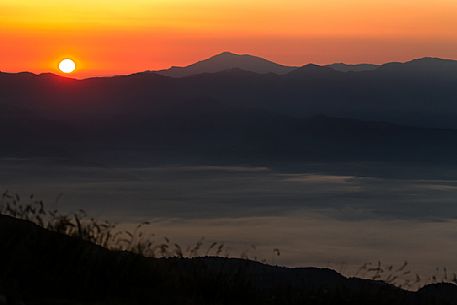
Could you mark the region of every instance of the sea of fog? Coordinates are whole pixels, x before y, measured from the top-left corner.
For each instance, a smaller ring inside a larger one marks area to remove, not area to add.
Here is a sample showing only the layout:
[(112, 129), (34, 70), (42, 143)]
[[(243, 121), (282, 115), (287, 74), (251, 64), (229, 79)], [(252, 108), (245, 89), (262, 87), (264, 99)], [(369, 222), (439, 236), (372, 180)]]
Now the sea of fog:
[[(121, 166), (99, 162), (78, 162), (62, 159), (0, 159), (0, 189), (18, 193), (25, 197), (33, 193), (36, 198), (44, 199), (48, 207), (71, 212), (82, 208), (97, 218), (112, 220), (126, 225), (143, 221), (152, 221), (150, 228), (158, 236), (166, 236), (181, 244), (192, 243), (204, 237), (209, 241), (223, 242), (232, 249), (232, 254), (248, 250), (251, 257), (263, 257), (276, 264), (292, 266), (318, 266), (335, 268), (340, 271), (353, 270), (365, 262), (380, 260), (387, 264), (400, 264), (407, 259), (415, 272), (432, 275), (436, 267), (447, 267), (451, 272), (457, 270), (457, 169), (446, 166), (407, 164), (360, 163), (356, 164), (308, 164), (297, 166), (292, 165), (275, 168), (264, 166), (181, 165)], [(281, 249), (281, 257), (274, 257), (273, 248)]]

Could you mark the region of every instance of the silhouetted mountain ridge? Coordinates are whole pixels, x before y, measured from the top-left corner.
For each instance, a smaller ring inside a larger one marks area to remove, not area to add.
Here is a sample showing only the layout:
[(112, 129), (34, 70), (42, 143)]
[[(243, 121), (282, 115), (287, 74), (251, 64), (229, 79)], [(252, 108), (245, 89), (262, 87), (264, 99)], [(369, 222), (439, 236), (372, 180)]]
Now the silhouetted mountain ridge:
[(334, 63), (336, 64), (325, 65), (328, 67), (341, 72), (359, 72), (376, 70), (381, 65), (367, 64), (352, 64), (338, 63)]
[[(347, 73), (316, 65), (306, 65), (284, 75), (271, 73), (261, 74), (236, 68), (178, 78), (149, 73), (76, 80), (48, 74), (41, 75), (0, 73), (0, 102), (1, 136), (10, 142), (0, 150), (15, 151), (19, 144), (24, 151), (29, 147), (55, 147), (55, 143), (74, 153), (104, 149), (158, 150), (163, 156), (172, 152), (186, 156), (218, 156), (229, 159), (292, 160), (431, 160), (446, 162), (453, 160), (456, 152), (457, 105), (454, 100), (457, 95), (457, 66), (456, 61), (427, 58), (404, 63), (387, 64), (375, 70)], [(369, 122), (386, 122), (385, 126)]]
[(182, 77), (205, 73), (213, 73), (236, 68), (261, 74), (269, 73), (286, 74), (296, 67), (292, 67), (284, 66), (262, 58), (246, 54), (241, 55), (228, 52), (224, 52), (214, 56), (185, 67), (178, 67), (174, 66), (166, 70), (155, 71), (155, 73), (162, 75), (174, 77)]
[(287, 268), (267, 265), (247, 260), (209, 257), (189, 259), (175, 258), (161, 259), (147, 258), (127, 252), (113, 252), (85, 241), (45, 230), (29, 222), (0, 215), (0, 295), (6, 296), (8, 304), (17, 304), (23, 302), (27, 304), (166, 304), (292, 304), (326, 304), (421, 305), (433, 304), (448, 305), (457, 304), (457, 289), (455, 285), (447, 284), (428, 285), (416, 293), (403, 290), (379, 281), (346, 278), (332, 270), (313, 268)]
[[(285, 66), (256, 56), (245, 54), (236, 54), (229, 52), (224, 52), (184, 67), (180, 67), (174, 66), (168, 69), (149, 72), (172, 77), (184, 77), (206, 73), (215, 73), (225, 71), (223, 70), (238, 69), (253, 72), (261, 74), (272, 73), (280, 75), (284, 75), (307, 66), (318, 66), (313, 64), (309, 64), (302, 66)], [(384, 68), (401, 64), (394, 62), (381, 65), (367, 64), (352, 64), (338, 63), (319, 66), (331, 69), (338, 72), (360, 72), (373, 71), (379, 68)], [(441, 64), (451, 64), (456, 62), (453, 60), (436, 58), (432, 57), (426, 57), (415, 59), (403, 64), (408, 64), (425, 69), (432, 69)]]

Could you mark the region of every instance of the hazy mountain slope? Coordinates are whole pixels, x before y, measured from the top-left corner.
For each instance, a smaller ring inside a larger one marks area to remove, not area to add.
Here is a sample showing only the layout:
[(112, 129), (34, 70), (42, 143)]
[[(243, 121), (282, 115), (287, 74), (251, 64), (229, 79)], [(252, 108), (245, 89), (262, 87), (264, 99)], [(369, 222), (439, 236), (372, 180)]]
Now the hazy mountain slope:
[[(256, 73), (238, 69), (231, 69), (216, 73), (207, 73), (181, 78), (174, 78), (150, 73), (104, 78), (95, 78), (78, 81), (48, 74), (36, 75), (28, 73), (12, 74), (0, 73), (0, 100), (1, 136), (9, 143), (0, 150), (15, 151), (17, 145), (45, 148), (56, 142), (66, 151), (94, 151), (117, 148), (138, 150), (155, 149), (157, 154), (168, 155), (173, 152), (181, 157), (187, 155), (238, 159), (291, 160), (333, 160), (337, 159), (366, 160), (432, 160), (438, 162), (452, 161), (456, 151), (455, 131), (435, 128), (457, 128), (457, 105), (454, 100), (457, 95), (457, 65), (455, 61), (426, 58), (404, 63), (390, 63), (372, 71), (345, 73), (326, 67), (307, 65), (284, 75)], [(394, 124), (383, 126), (369, 121), (386, 121)], [(411, 128), (406, 125), (418, 126), (422, 128)], [(331, 119), (342, 116), (348, 119)]]
[(457, 107), (455, 101), (457, 94), (457, 65), (455, 61), (425, 58), (401, 64), (397, 63), (386, 64), (373, 71), (346, 73), (339, 72), (327, 67), (308, 65), (297, 69), (285, 75), (261, 74), (235, 69), (210, 74), (206, 73), (183, 78), (172, 78), (150, 73), (140, 73), (128, 76), (90, 79), (78, 81), (45, 75), (36, 76), (28, 74), (0, 74), (0, 107), (16, 109), (39, 111), (45, 116), (73, 116), (84, 115), (102, 120), (113, 116), (138, 115), (143, 116), (154, 112), (156, 108), (177, 105), (176, 111), (180, 111), (179, 106), (187, 101), (211, 99), (233, 107), (246, 107), (263, 110), (279, 114), (308, 117), (313, 115), (324, 114), (329, 116), (355, 118), (365, 120), (389, 121), (393, 123), (429, 127), (457, 128)]
[[(421, 161), (452, 162), (457, 151), (457, 131), (449, 130), (419, 128), (383, 123), (334, 118), (323, 116), (299, 117), (275, 113), (261, 109), (231, 105), (212, 99), (170, 100), (165, 103), (152, 103), (145, 106), (138, 104), (140, 112), (130, 109), (128, 104), (119, 103), (105, 113), (102, 107), (89, 115), (84, 111), (70, 111), (65, 106), (53, 119), (40, 117), (7, 117), (0, 122), (0, 135), (8, 144), (0, 149), (3, 154), (13, 152), (46, 153), (47, 149), (51, 155), (56, 152), (87, 153), (96, 154), (100, 151), (125, 150), (140, 152), (150, 151), (150, 158), (176, 157), (176, 162), (189, 158), (200, 158), (223, 162), (255, 162), (357, 160), (388, 161)], [(121, 111), (123, 107), (127, 107), (123, 114), (119, 113), (116, 107)]]
[(338, 63), (327, 65), (325, 66), (341, 72), (356, 72), (369, 71), (376, 70), (379, 66), (380, 65), (366, 64), (355, 64), (349, 65), (351, 64)]

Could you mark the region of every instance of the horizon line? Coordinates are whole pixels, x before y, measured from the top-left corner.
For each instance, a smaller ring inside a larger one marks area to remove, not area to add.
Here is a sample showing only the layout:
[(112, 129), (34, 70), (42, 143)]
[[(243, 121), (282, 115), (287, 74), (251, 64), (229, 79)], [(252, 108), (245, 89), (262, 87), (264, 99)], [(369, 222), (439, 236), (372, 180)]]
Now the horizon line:
[[(426, 56), (413, 58), (403, 61), (387, 61), (379, 64), (366, 62), (348, 64), (344, 62), (335, 62), (328, 64), (316, 64), (311, 62), (296, 66), (292, 65), (285, 65), (269, 59), (248, 53), (236, 53), (229, 51), (222, 51), (224, 52), (217, 53), (206, 58), (195, 61), (187, 65), (181, 66), (176, 66), (172, 65), (167, 68), (155, 70), (147, 69), (134, 72), (119, 74), (102, 74), (85, 77), (79, 77), (68, 74), (48, 71), (35, 73), (27, 70), (17, 71), (5, 71), (0, 69), (0, 73), (9, 74), (31, 74), (35, 76), (51, 75), (63, 78), (77, 80), (83, 80), (99, 78), (106, 78), (128, 76), (143, 73), (154, 73), (159, 76), (174, 78), (170, 76), (161, 75), (160, 72), (168, 71), (173, 68), (186, 68), (204, 61), (226, 54), (237, 56), (248, 56), (268, 61), (277, 65), (297, 69), (311, 65), (322, 67), (327, 67), (340, 64), (349, 66), (370, 65), (380, 67), (389, 64), (403, 64), (419, 60), (432, 59), (450, 61), (457, 61), (457, 58), (446, 58), (434, 56)], [(245, 70), (244, 71), (256, 73), (256, 72)], [(346, 73), (340, 71), (334, 70), (337, 72)], [(261, 72), (256, 74), (262, 74)], [(77, 74), (79, 71), (74, 74)]]

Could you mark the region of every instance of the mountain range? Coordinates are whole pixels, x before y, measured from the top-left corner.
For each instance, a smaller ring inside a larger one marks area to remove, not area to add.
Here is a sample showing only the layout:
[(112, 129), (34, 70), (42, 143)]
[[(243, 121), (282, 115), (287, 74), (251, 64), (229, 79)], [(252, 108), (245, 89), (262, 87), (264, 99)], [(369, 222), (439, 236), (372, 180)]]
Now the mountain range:
[(173, 77), (182, 77), (205, 73), (214, 73), (237, 68), (240, 69), (257, 73), (273, 73), (281, 75), (286, 74), (299, 67), (284, 66), (262, 58), (246, 54), (241, 55), (228, 52), (224, 52), (212, 57), (184, 67), (178, 67), (174, 66), (166, 70), (154, 71), (156, 74)]
[(190, 156), (205, 159), (242, 161), (263, 160), (380, 160), (453, 161), (457, 150), (457, 61), (434, 58), (424, 58), (402, 63), (390, 63), (379, 66), (353, 66), (339, 65), (321, 66), (309, 64), (298, 68), (282, 66), (254, 56), (223, 53), (190, 66), (155, 72), (148, 71), (129, 75), (78, 80), (49, 74), (13, 73), (0, 73), (0, 135), (7, 144), (0, 148), (1, 154), (65, 152), (129, 150), (146, 151), (148, 155), (158, 157), (175, 156), (177, 160)]
[[(151, 72), (161, 75), (173, 77), (183, 77), (206, 73), (214, 73), (226, 70), (237, 69), (263, 74), (272, 73), (280, 75), (283, 75), (300, 68), (296, 66), (286, 66), (255, 56), (247, 54), (236, 54), (229, 52), (224, 52), (190, 65), (189, 66), (181, 67), (174, 66), (168, 69)], [(337, 63), (325, 66), (341, 72), (357, 72), (374, 70), (379, 67), (378, 65), (366, 64), (362, 64), (350, 65), (342, 63)]]

